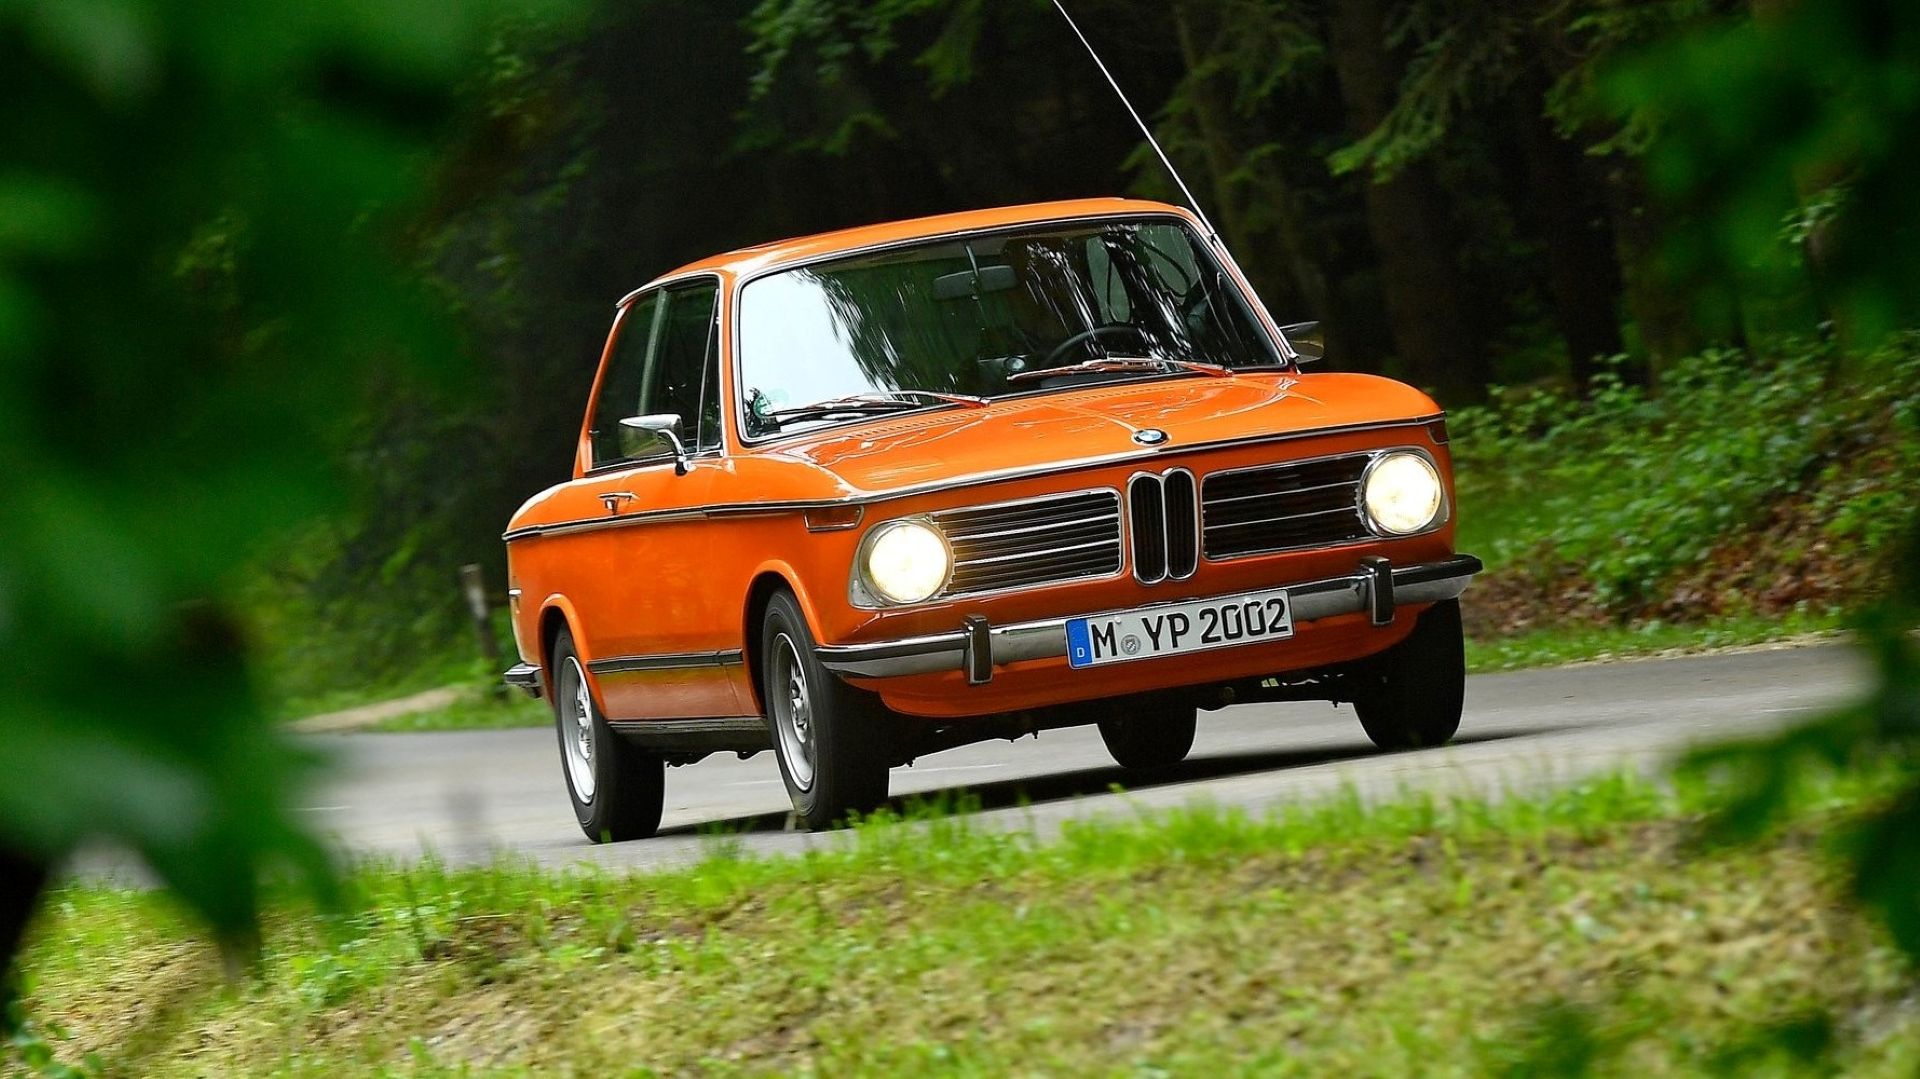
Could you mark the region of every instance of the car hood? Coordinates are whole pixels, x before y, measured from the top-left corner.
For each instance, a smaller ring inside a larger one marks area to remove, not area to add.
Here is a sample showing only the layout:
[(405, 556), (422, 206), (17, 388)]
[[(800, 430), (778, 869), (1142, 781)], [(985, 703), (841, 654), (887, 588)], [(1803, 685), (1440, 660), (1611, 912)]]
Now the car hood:
[[(776, 451), (826, 469), (854, 490), (872, 493), (1057, 463), (1093, 461), (1262, 436), (1430, 417), (1441, 412), (1430, 398), (1409, 386), (1379, 377), (1344, 373), (1306, 375), (1244, 374), (1226, 378), (1201, 376), (1133, 381), (996, 402), (984, 408), (963, 407), (862, 422), (781, 443)], [(1164, 442), (1136, 441), (1142, 431), (1163, 432)]]

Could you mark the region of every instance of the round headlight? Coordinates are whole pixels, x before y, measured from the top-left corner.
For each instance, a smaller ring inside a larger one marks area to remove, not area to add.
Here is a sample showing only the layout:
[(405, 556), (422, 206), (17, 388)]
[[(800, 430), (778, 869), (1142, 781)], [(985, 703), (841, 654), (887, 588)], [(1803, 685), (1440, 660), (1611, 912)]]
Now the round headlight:
[(933, 527), (917, 521), (899, 521), (883, 526), (867, 547), (865, 574), (872, 591), (881, 599), (898, 604), (917, 603), (933, 597), (946, 583), (951, 567), (951, 553), (945, 538)]
[(1408, 535), (1429, 528), (1439, 516), (1443, 502), (1443, 488), (1436, 468), (1426, 457), (1417, 454), (1398, 452), (1384, 455), (1376, 460), (1366, 472), (1363, 498), (1367, 514), (1377, 531), (1391, 535)]

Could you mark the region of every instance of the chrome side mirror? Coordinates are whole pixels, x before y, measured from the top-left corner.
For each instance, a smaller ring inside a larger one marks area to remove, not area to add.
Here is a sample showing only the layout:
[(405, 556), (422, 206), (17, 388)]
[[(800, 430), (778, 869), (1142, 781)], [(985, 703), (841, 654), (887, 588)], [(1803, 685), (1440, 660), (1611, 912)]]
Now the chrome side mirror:
[(656, 414), (625, 418), (620, 421), (622, 428), (651, 435), (666, 442), (670, 447), (673, 455), (676, 475), (685, 475), (690, 469), (690, 455), (680, 435), (681, 417), (677, 414)]
[(1324, 338), (1320, 331), (1320, 322), (1309, 321), (1279, 327), (1283, 336), (1294, 351), (1296, 364), (1303, 365), (1324, 359), (1325, 353)]

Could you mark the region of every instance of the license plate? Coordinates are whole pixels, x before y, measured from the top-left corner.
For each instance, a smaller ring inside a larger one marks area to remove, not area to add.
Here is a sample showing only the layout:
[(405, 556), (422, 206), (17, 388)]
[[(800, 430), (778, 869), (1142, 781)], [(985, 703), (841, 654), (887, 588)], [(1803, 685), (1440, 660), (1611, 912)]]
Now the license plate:
[(1289, 638), (1294, 633), (1289, 591), (1277, 590), (1183, 603), (1112, 614), (1067, 620), (1069, 667), (1079, 668), (1189, 653)]

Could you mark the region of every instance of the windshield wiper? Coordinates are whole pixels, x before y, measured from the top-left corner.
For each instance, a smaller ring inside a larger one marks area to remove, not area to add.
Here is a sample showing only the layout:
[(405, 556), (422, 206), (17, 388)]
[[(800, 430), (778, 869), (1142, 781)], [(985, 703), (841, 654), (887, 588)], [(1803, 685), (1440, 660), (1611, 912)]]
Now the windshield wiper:
[(1215, 377), (1230, 377), (1233, 372), (1224, 366), (1189, 361), (1159, 358), (1108, 357), (1065, 366), (1020, 372), (1007, 376), (1006, 381), (1010, 384), (1053, 377), (1093, 373), (1172, 373), (1176, 371), (1188, 371)]
[(802, 406), (778, 410), (759, 416), (760, 422), (768, 422), (777, 427), (792, 423), (846, 416), (850, 417), (915, 410), (928, 406), (914, 399), (930, 399), (933, 403), (971, 407), (986, 407), (987, 399), (973, 396), (921, 390), (880, 390), (826, 400)]
[(900, 398), (912, 397), (925, 398), (938, 402), (977, 408), (989, 405), (988, 399), (972, 395), (915, 389), (893, 389), (891, 390), (879, 390), (850, 396), (831, 403), (849, 400), (899, 401)]

